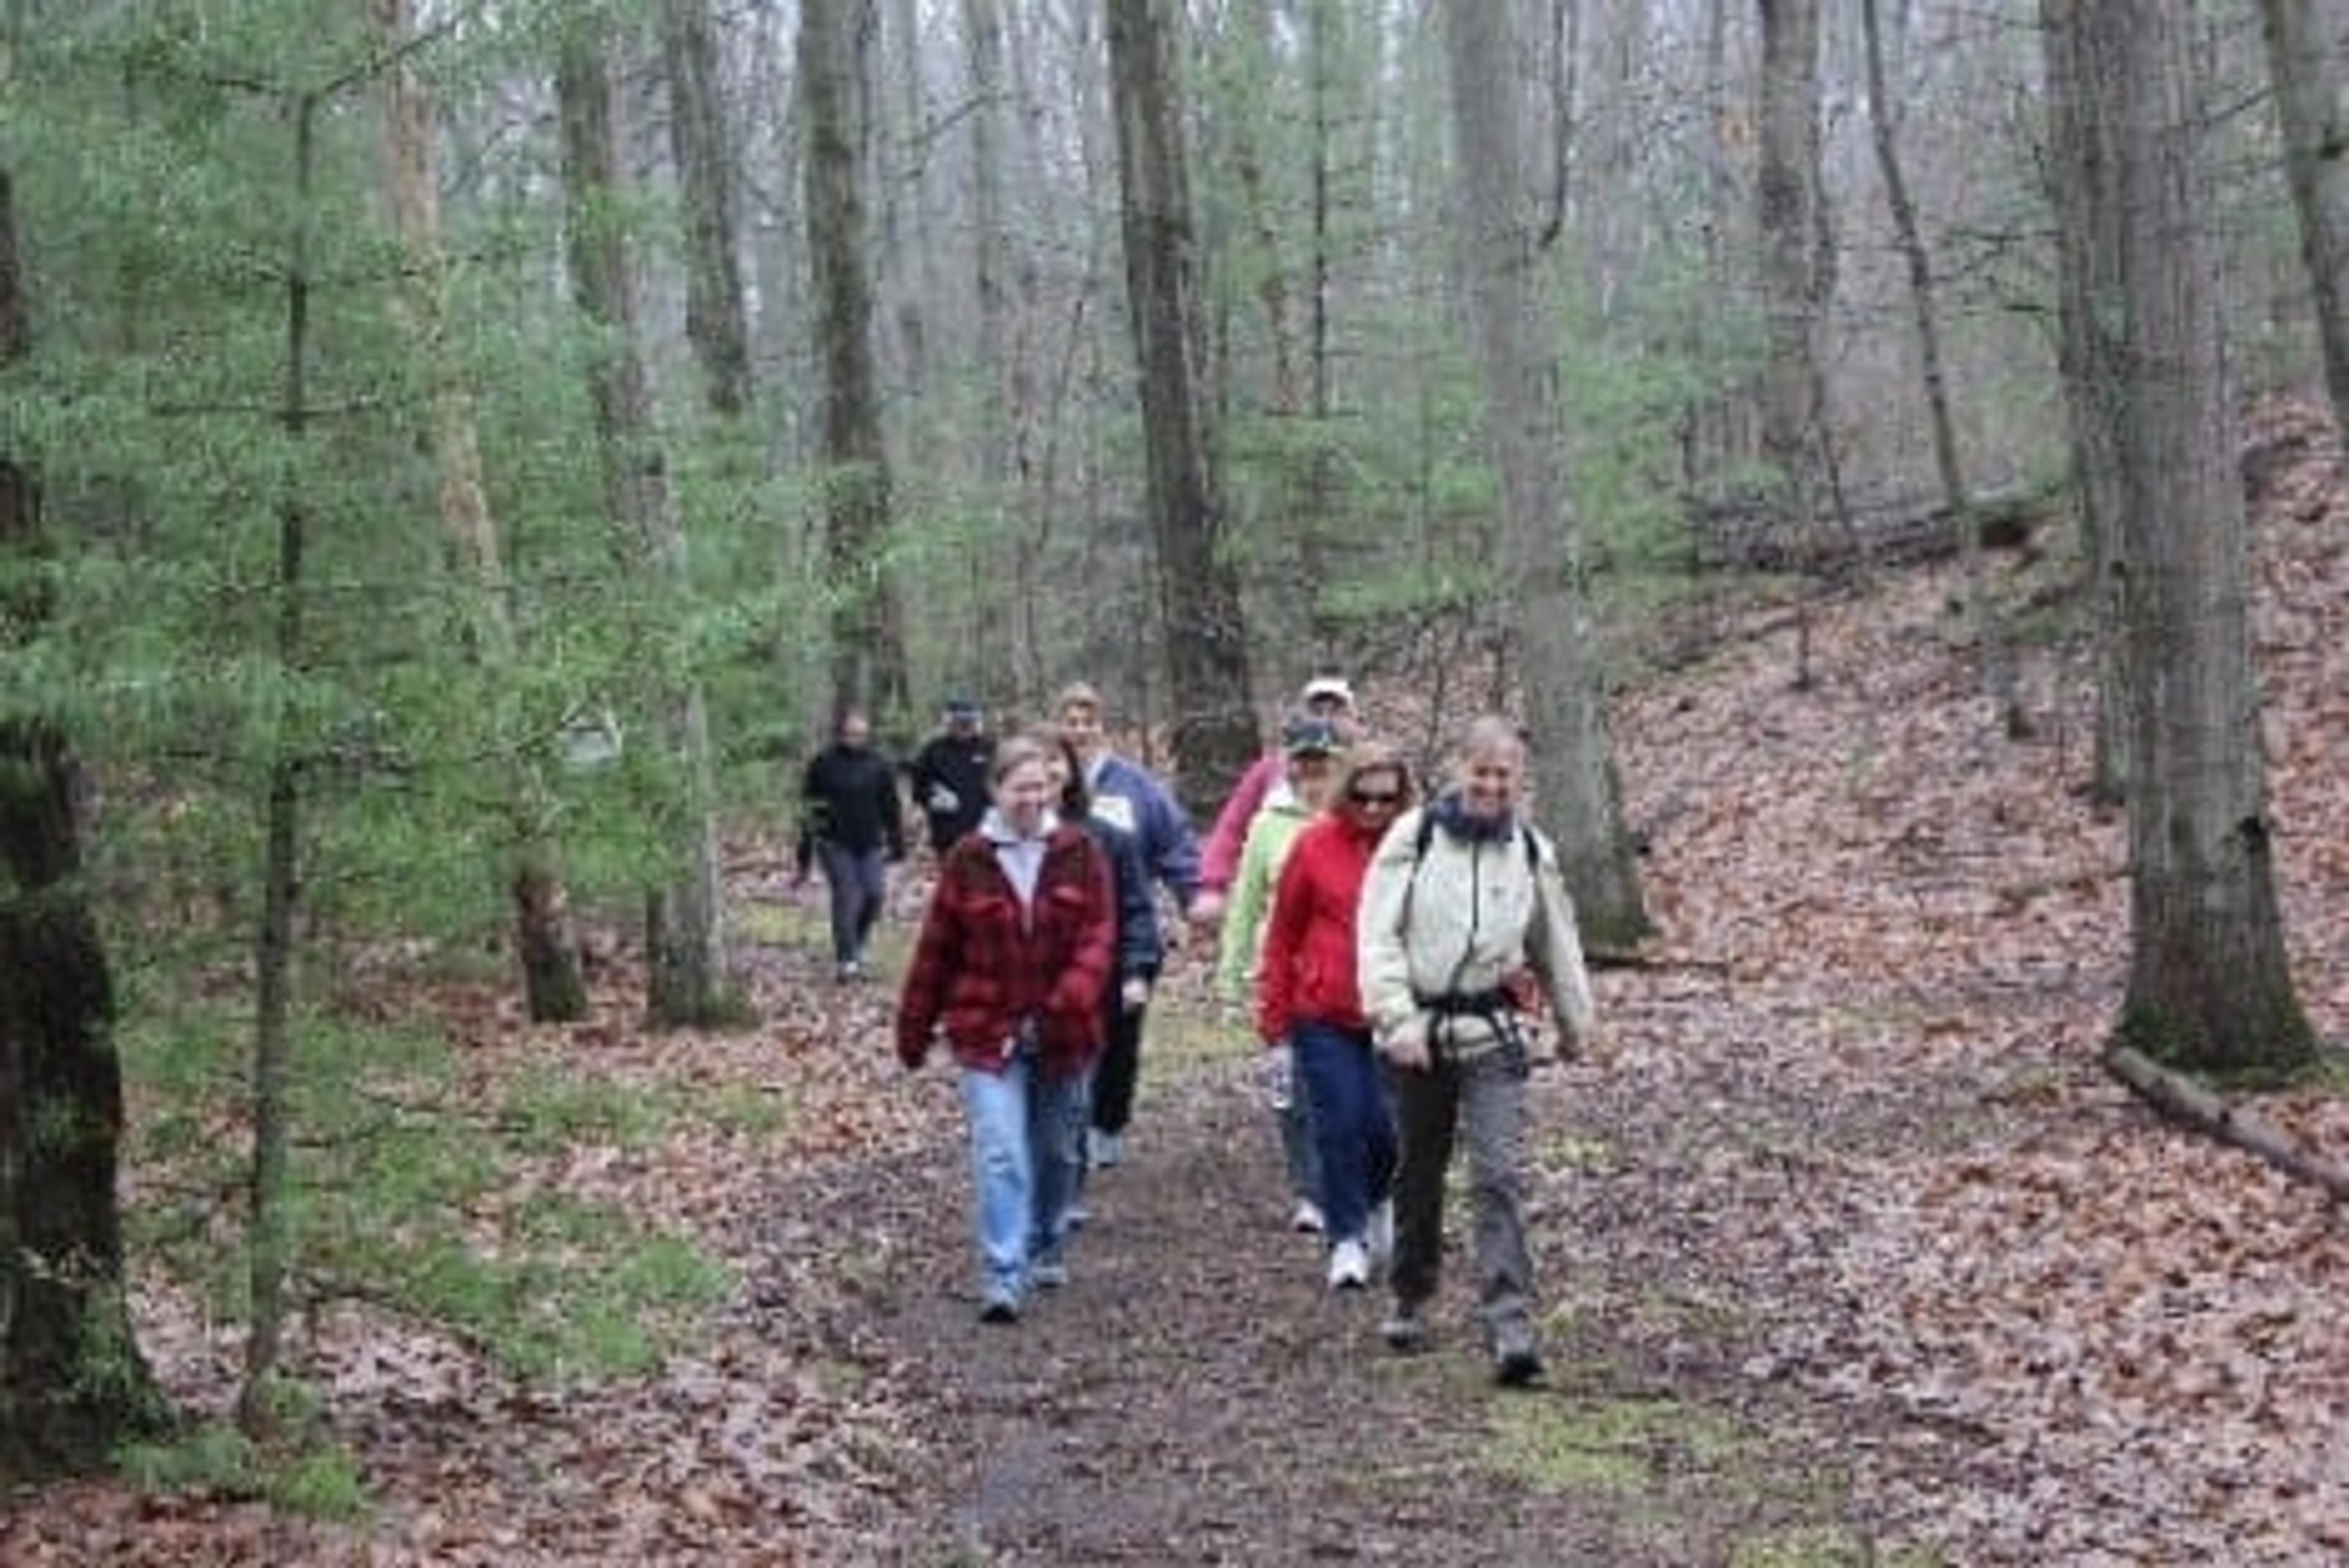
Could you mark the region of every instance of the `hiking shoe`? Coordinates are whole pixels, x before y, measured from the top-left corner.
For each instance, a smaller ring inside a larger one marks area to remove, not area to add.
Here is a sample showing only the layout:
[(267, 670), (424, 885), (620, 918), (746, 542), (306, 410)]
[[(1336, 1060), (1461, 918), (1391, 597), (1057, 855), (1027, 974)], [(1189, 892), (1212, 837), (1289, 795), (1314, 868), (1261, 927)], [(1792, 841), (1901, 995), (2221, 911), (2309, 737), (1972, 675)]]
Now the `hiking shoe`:
[(1071, 1204), (1066, 1212), (1065, 1220), (1068, 1229), (1071, 1231), (1081, 1230), (1091, 1222), (1092, 1217), (1089, 1208), (1081, 1202)]
[(864, 978), (864, 966), (856, 961), (844, 961), (835, 966), (835, 981), (842, 985), (854, 984)]
[(1310, 1199), (1299, 1199), (1290, 1217), (1289, 1227), (1294, 1231), (1304, 1234), (1322, 1234), (1326, 1227), (1324, 1215), (1319, 1205)]
[(1328, 1270), (1328, 1284), (1331, 1290), (1361, 1290), (1368, 1285), (1370, 1268), (1367, 1251), (1360, 1241), (1350, 1238), (1340, 1241), (1331, 1249)]
[(979, 1312), (979, 1320), (984, 1324), (1005, 1324), (1016, 1323), (1020, 1316), (1020, 1306), (1017, 1294), (1000, 1287), (988, 1291)]
[(1494, 1376), (1495, 1383), (1505, 1387), (1525, 1387), (1537, 1382), (1544, 1375), (1544, 1365), (1528, 1333), (1521, 1328), (1502, 1331), (1496, 1337), (1494, 1349)]
[(1381, 1335), (1388, 1347), (1398, 1354), (1416, 1354), (1427, 1348), (1429, 1340), (1427, 1328), (1416, 1307), (1397, 1303), (1392, 1314), (1381, 1324)]
[(1373, 1267), (1383, 1269), (1393, 1256), (1395, 1224), (1392, 1200), (1389, 1199), (1381, 1202), (1370, 1211), (1365, 1238), (1368, 1253)]
[(1123, 1135), (1090, 1129), (1088, 1133), (1088, 1161), (1091, 1168), (1096, 1169), (1113, 1168), (1121, 1164), (1123, 1159)]
[(1070, 1279), (1070, 1271), (1064, 1260), (1058, 1258), (1038, 1260), (1033, 1265), (1030, 1272), (1031, 1282), (1040, 1288), (1055, 1289), (1067, 1285)]

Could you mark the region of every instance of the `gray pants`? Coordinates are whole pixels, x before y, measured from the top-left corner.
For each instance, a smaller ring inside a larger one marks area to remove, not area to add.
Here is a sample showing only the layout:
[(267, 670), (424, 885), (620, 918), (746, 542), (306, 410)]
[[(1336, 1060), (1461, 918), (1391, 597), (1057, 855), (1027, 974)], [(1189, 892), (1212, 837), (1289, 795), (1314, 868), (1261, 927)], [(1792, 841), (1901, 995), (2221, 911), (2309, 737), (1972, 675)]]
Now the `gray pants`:
[(1401, 1152), (1395, 1190), (1396, 1244), (1390, 1277), (1395, 1301), (1403, 1310), (1415, 1310), (1436, 1293), (1440, 1278), (1444, 1178), (1457, 1135), (1464, 1134), (1469, 1163), (1473, 1261), (1480, 1313), (1489, 1345), (1530, 1343), (1531, 1267), (1525, 1239), (1521, 1163), (1526, 1118), (1526, 1089), (1523, 1061), (1497, 1049), (1460, 1062), (1441, 1052), (1431, 1069), (1392, 1071)]
[(828, 885), (832, 939), (835, 963), (862, 962), (866, 941), (883, 909), (885, 887), (885, 854), (881, 848), (859, 852), (827, 840), (819, 840), (816, 852)]

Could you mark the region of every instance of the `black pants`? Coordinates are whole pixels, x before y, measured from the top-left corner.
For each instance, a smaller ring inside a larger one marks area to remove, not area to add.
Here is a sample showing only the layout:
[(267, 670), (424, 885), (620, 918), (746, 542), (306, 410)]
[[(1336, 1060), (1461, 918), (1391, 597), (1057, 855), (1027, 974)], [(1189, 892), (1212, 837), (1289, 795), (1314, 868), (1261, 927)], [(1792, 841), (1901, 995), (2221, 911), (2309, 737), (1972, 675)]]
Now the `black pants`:
[(1140, 1046), (1146, 1008), (1127, 1009), (1119, 1004), (1112, 981), (1105, 1046), (1096, 1069), (1092, 1095), (1091, 1125), (1094, 1130), (1109, 1135), (1121, 1135), (1130, 1123), (1139, 1075)]

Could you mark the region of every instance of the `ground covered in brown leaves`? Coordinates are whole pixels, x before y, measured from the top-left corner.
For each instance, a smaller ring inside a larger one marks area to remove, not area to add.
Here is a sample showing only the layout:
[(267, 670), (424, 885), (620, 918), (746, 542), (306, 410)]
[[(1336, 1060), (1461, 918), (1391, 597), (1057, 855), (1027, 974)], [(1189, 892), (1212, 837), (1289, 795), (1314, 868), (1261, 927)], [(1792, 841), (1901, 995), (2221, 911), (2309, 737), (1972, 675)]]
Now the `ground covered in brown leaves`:
[[(790, 1109), (778, 1128), (699, 1134), (649, 1150), (577, 1145), (547, 1160), (537, 1180), (626, 1203), (729, 1261), (736, 1288), (694, 1352), (638, 1380), (566, 1390), (520, 1386), (432, 1335), (356, 1310), (318, 1323), (305, 1349), (335, 1434), (363, 1459), (378, 1509), (361, 1526), (306, 1524), (246, 1503), (81, 1484), (12, 1501), (0, 1540), (6, 1563), (1270, 1563), (1330, 1561), (1629, 1564), (2311, 1564), (2349, 1561), (2349, 1237), (2321, 1193), (2156, 1120), (2096, 1067), (2127, 961), (2122, 829), (2081, 800), (2090, 712), (2077, 649), (2033, 648), (2024, 672), (2038, 737), (2011, 743), (1975, 691), (1947, 572), (1919, 572), (1829, 607), (1816, 629), (1816, 688), (1794, 691), (1790, 630), (1730, 637), (1712, 660), (1626, 698), (1616, 729), (1661, 939), (1643, 965), (1599, 979), (1612, 1065), (1569, 1064), (1538, 1079), (1537, 1234), (1553, 1366), (1547, 1388), (1511, 1396), (1486, 1385), (1455, 1279), (1429, 1357), (1392, 1360), (1375, 1340), (1376, 1300), (1330, 1300), (1310, 1245), (1283, 1230), (1271, 1127), (1246, 1049), (1205, 1002), (1192, 954), (1162, 1001), (1131, 1164), (1101, 1176), (1072, 1282), (1009, 1331), (974, 1322), (958, 1109), (944, 1070), (907, 1081), (888, 1056), (886, 991), (824, 985), (807, 919), (753, 957), (762, 1028), (732, 1039), (646, 1040), (618, 1022), (533, 1033), (489, 1008), (464, 1022), (484, 1075), (556, 1059), (574, 1074), (772, 1097)], [(2301, 996), (2329, 1043), (2349, 1035), (2349, 524), (2327, 453), (2285, 430), (2258, 531), (2259, 639), (2284, 899)], [(144, 1305), (149, 1350), (191, 1409), (221, 1409), (233, 1384), (234, 1341), (160, 1297)], [(2329, 1158), (2349, 1160), (2349, 1104), (2311, 1090), (2261, 1103)], [(772, 848), (747, 846), (736, 871), (748, 907), (781, 909)]]

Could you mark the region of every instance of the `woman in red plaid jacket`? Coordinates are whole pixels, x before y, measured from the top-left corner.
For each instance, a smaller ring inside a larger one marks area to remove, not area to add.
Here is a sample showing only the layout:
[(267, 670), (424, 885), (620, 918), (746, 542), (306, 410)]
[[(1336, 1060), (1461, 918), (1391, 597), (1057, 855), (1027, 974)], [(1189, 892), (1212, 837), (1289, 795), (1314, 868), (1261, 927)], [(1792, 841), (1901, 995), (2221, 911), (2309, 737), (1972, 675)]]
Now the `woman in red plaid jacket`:
[(1019, 736), (1000, 747), (989, 769), (990, 808), (979, 826), (947, 851), (905, 980), (897, 1019), (896, 1052), (908, 1071), (923, 1064), (935, 1034), (941, 1034), (958, 1067), (969, 1132), (984, 1321), (1016, 1322), (1030, 1288), (1066, 1282), (1063, 1226), (1084, 1127), (1083, 1074), (1103, 1044), (1104, 989), (1112, 972), (1115, 922), (1111, 865), (1090, 834), (1058, 818), (1046, 753), (1033, 740)]

